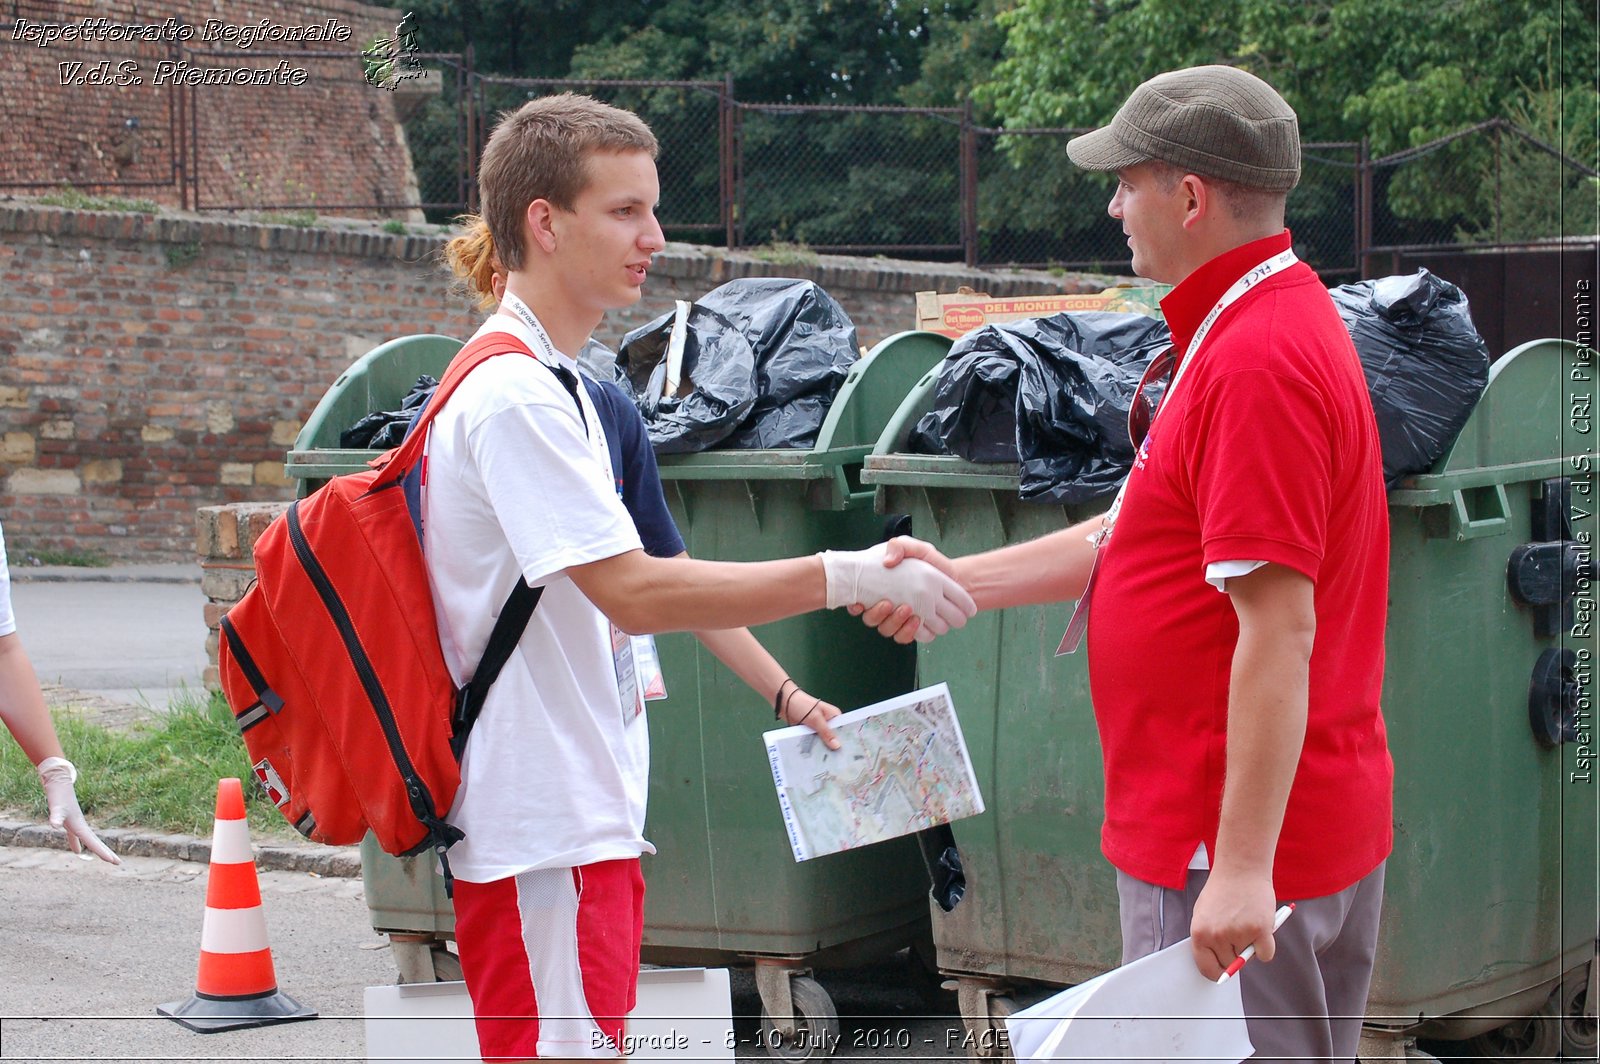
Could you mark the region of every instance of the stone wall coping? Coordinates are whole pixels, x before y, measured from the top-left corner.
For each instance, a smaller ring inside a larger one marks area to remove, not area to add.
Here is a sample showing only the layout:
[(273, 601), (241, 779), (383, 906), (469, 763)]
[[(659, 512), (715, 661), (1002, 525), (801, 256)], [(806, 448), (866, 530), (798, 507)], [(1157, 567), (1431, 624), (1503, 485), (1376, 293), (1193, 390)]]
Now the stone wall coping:
[[(153, 213), (77, 209), (41, 205), (15, 196), (0, 197), (0, 233), (43, 233), (52, 237), (139, 240), (176, 245), (229, 246), (269, 252), (319, 254), (417, 262), (430, 258), (439, 259), (452, 230), (439, 225), (409, 223), (405, 234), (385, 232), (381, 222), (320, 217), (309, 227), (166, 209)], [(740, 277), (786, 277), (799, 271), (826, 289), (835, 287), (905, 293), (924, 291), (955, 292), (963, 285), (996, 297), (1031, 294), (1096, 292), (1129, 279), (1112, 275), (1069, 273), (1034, 270), (973, 269), (961, 264), (817, 254), (802, 249), (738, 250), (674, 243), (655, 256), (652, 270), (671, 279), (702, 279), (710, 287)]]

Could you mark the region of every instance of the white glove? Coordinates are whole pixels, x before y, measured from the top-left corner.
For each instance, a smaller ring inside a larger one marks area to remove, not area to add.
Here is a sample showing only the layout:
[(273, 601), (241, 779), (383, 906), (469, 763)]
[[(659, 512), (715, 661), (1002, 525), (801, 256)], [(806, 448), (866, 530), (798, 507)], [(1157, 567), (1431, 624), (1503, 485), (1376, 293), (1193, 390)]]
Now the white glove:
[(976, 611), (976, 606), (970, 595), (958, 583), (930, 564), (919, 559), (906, 558), (893, 568), (887, 568), (882, 564), (888, 544), (882, 543), (868, 549), (850, 552), (820, 551), (826, 578), (827, 607), (831, 609), (854, 604), (872, 605), (884, 599), (897, 605), (909, 604), (920, 623), (915, 637), (918, 642), (929, 642), (953, 628), (961, 628)]
[(72, 762), (60, 757), (49, 757), (40, 762), (37, 768), (41, 782), (46, 794), (51, 826), (65, 829), (72, 852), (81, 854), (84, 846), (101, 859), (115, 865), (122, 863), (119, 857), (105, 846), (86, 822), (74, 790), (77, 771)]

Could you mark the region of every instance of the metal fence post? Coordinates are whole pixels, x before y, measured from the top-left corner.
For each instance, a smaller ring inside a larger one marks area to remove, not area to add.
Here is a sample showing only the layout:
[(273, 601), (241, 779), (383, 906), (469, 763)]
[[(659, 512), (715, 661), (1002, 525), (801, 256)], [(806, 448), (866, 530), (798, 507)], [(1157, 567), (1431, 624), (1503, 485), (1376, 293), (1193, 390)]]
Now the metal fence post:
[(479, 129), (478, 103), (479, 83), (474, 62), (475, 52), (473, 44), (469, 41), (463, 54), (463, 87), (460, 98), (465, 114), (465, 129), (463, 140), (465, 187), (460, 190), (461, 198), (471, 213), (479, 210), (476, 168), (480, 152), (478, 143)]
[(1373, 242), (1374, 208), (1372, 177), (1372, 162), (1368, 137), (1364, 137), (1359, 141), (1354, 195), (1355, 199), (1355, 234), (1358, 279), (1368, 279), (1368, 254)]
[(978, 265), (979, 245), (977, 199), (978, 195), (977, 135), (973, 120), (972, 102), (969, 98), (964, 101), (960, 123), (959, 183), (960, 187), (961, 239), (966, 267), (973, 268)]
[[(187, 156), (187, 132), (185, 124), (184, 91), (175, 84), (168, 87), (168, 129), (172, 176), (180, 197), (180, 208), (186, 211), (190, 209)], [(173, 39), (168, 42), (167, 57), (175, 63), (180, 58), (178, 41)]]
[(719, 92), (719, 194), (721, 219), (723, 223), (725, 247), (732, 248), (736, 246), (736, 221), (734, 156), (733, 79), (731, 73), (725, 73), (723, 88)]
[(730, 114), (729, 118), (732, 183), (730, 202), (733, 238), (729, 244), (730, 249), (744, 247), (746, 218), (743, 201), (744, 181), (744, 160), (742, 130), (742, 111), (738, 101), (734, 99), (730, 89), (729, 98)]

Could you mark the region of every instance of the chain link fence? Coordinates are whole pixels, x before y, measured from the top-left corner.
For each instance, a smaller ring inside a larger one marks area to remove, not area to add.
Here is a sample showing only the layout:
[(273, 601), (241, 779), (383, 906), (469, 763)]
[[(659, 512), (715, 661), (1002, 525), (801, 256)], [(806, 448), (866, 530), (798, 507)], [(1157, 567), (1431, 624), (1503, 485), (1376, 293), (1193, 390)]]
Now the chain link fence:
[(0, 38), (8, 42), (7, 62), (0, 63), (0, 99), (7, 101), (7, 148), (0, 155), (0, 188), (32, 193), (67, 188), (83, 193), (171, 191), (181, 179), (180, 159), (182, 150), (181, 89), (158, 78), (181, 58), (181, 48), (164, 41), (55, 40), (46, 48), (18, 38), (18, 22), (0, 18)]
[[(1120, 223), (1106, 212), (1116, 184), (1113, 175), (1081, 171), (1066, 158), (1066, 142), (1086, 129), (977, 129), (977, 262), (1037, 268), (1060, 268), (1126, 274), (1131, 260)], [(1359, 266), (1354, 224), (1358, 202), (1360, 145), (1353, 143), (1309, 143), (1303, 146), (1302, 179), (1287, 201), (1288, 222), (1301, 257), (1329, 278), (1355, 277)]]
[(1369, 252), (1387, 252), (1425, 246), (1521, 244), (1600, 234), (1600, 186), (1595, 169), (1569, 157), (1532, 134), (1498, 118), (1420, 147), (1373, 160), (1369, 165), (1372, 209), (1370, 231), (1362, 245)]
[[(476, 205), (476, 163), (498, 117), (534, 97), (562, 91), (584, 92), (642, 115), (661, 142), (659, 217), (669, 239), (713, 245), (891, 255), (979, 264), (1127, 273), (1130, 259), (1120, 225), (1106, 213), (1115, 178), (1079, 170), (1066, 158), (1065, 142), (1084, 130), (981, 128), (965, 109), (798, 105), (737, 101), (730, 82), (522, 79), (476, 73), (469, 54), (422, 53), (413, 57), (426, 75), (378, 89), (366, 83), (359, 52), (195, 52), (176, 43), (54, 44), (46, 61), (29, 49), (0, 70), (0, 91), (23, 104), (12, 119), (35, 126), (0, 163), (0, 188), (43, 191), (62, 184), (86, 191), (149, 189), (154, 198), (206, 210), (331, 214), (443, 223)], [(1356, 279), (1370, 253), (1426, 246), (1524, 243), (1597, 233), (1597, 172), (1513, 124), (1497, 119), (1405, 152), (1369, 160), (1361, 143), (1305, 143), (1301, 181), (1287, 203), (1297, 251), (1329, 281)], [(227, 90), (185, 82), (181, 71), (221, 62), (257, 73), (248, 112), (211, 106), (203, 92)], [(326, 137), (353, 108), (368, 115), (359, 137)], [(112, 93), (104, 85), (138, 74), (144, 78)]]
[(891, 253), (956, 258), (962, 254), (960, 166), (960, 111), (887, 107), (785, 106), (741, 103), (737, 105), (737, 240), (744, 245), (802, 244), (816, 251), (844, 253)]

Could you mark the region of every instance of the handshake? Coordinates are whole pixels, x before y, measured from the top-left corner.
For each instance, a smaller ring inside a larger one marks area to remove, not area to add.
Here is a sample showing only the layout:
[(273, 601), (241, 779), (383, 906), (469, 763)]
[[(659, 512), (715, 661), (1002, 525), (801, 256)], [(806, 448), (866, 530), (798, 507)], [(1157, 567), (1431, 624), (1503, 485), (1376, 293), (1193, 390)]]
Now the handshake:
[(819, 554), (825, 568), (827, 608), (849, 607), (852, 614), (866, 613), (864, 622), (902, 643), (913, 637), (924, 644), (954, 628), (960, 628), (978, 611), (972, 596), (954, 578), (950, 561), (930, 545), (910, 537), (899, 537), (861, 551), (824, 551)]

